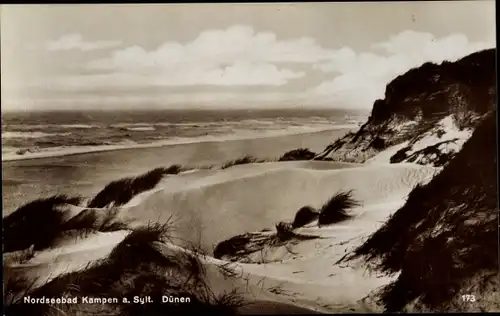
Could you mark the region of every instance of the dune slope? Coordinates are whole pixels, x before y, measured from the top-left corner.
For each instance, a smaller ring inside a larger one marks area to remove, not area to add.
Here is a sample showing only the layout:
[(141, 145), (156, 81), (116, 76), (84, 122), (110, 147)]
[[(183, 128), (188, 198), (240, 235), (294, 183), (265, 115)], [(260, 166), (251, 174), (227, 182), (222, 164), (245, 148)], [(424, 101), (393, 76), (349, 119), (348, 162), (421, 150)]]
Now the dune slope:
[[(317, 170), (316, 165), (322, 166), (325, 162), (310, 162), (308, 166), (304, 164), (300, 165), (274, 163), (233, 167), (212, 175), (195, 179), (191, 178), (184, 186), (175, 178), (175, 186), (168, 185), (171, 179), (167, 179), (158, 187), (165, 187), (145, 197), (140, 204), (123, 210), (120, 214), (120, 218), (146, 223), (150, 221), (161, 222), (173, 217), (176, 228), (174, 234), (177, 238), (201, 244), (210, 253), (217, 243), (234, 235), (273, 227), (279, 221), (293, 218), (297, 210), (304, 205), (312, 205), (318, 207), (337, 191), (345, 188), (355, 190), (357, 198), (367, 205), (381, 203), (391, 200), (403, 198), (415, 184), (431, 176), (435, 172), (435, 168), (401, 164), (381, 166)], [(330, 164), (335, 168), (335, 163)]]
[[(48, 286), (51, 294), (61, 286), (56, 284), (73, 282), (75, 275), (90, 275), (82, 279), (97, 277), (91, 267), (110, 264), (109, 260), (131, 232), (154, 223), (169, 225), (168, 240), (162, 240), (158, 251), (161, 257), (169, 258), (172, 254), (194, 249), (205, 270), (229, 265), (228, 260), (219, 260), (211, 257), (212, 250), (219, 242), (239, 234), (271, 228), (279, 221), (293, 219), (297, 210), (305, 205), (321, 206), (337, 190), (353, 190), (355, 196), (362, 204), (353, 210), (355, 215), (352, 222), (319, 228), (314, 224), (298, 229), (300, 234), (319, 237), (295, 243), (286, 243), (251, 256), (247, 262), (232, 262), (232, 267), (238, 271), (236, 280), (226, 280), (215, 272), (204, 277), (212, 292), (222, 295), (233, 290), (239, 291), (245, 300), (254, 300), (287, 304), (324, 312), (339, 311), (366, 310), (357, 301), (374, 289), (388, 283), (391, 279), (366, 274), (361, 262), (345, 266), (331, 266), (349, 250), (361, 244), (362, 239), (381, 226), (386, 217), (403, 204), (405, 197), (414, 185), (428, 182), (437, 169), (430, 167), (406, 164), (361, 167), (355, 164), (340, 164), (332, 162), (311, 161), (249, 164), (235, 166), (222, 170), (205, 170), (163, 178), (153, 189), (140, 193), (123, 205), (99, 209), (65, 204), (49, 208), (65, 215), (57, 218), (58, 227), (65, 228), (71, 223), (73, 234), (63, 230), (50, 241), (22, 258), (11, 255), (11, 262), (6, 268), (11, 280), (25, 279), (32, 283), (35, 293), (45, 293)], [(104, 282), (113, 288), (117, 286), (111, 281)], [(101, 231), (104, 222), (108, 223), (106, 231)], [(117, 275), (113, 282), (117, 282), (122, 277)], [(34, 241), (27, 239), (24, 246)], [(111, 225), (112, 221), (124, 225)], [(141, 275), (141, 269), (135, 273)]]
[(453, 62), (444, 62), (440, 64), (426, 63), (419, 67), (414, 68), (397, 77), (387, 85), (384, 100), (375, 100), (369, 120), (355, 133), (349, 133), (328, 146), (316, 159), (332, 159), (336, 161), (365, 162), (382, 152), (382, 162), (412, 162), (420, 164), (432, 164), (436, 166), (444, 166), (460, 149), (462, 144), (468, 139), (480, 120), (495, 107), (496, 86), (495, 63), (495, 49), (488, 49), (471, 54)]
[[(376, 269), (391, 272), (401, 272), (397, 280), (377, 295), (385, 310), (394, 312), (403, 310), (432, 311), (500, 311), (498, 263), (498, 209), (496, 129), (496, 112), (491, 114), (482, 122), (457, 156), (435, 177), (427, 184), (413, 188), (404, 206), (360, 247), (355, 250), (354, 257), (363, 257), (374, 264)], [(461, 295), (474, 295), (476, 299), (473, 303)]]

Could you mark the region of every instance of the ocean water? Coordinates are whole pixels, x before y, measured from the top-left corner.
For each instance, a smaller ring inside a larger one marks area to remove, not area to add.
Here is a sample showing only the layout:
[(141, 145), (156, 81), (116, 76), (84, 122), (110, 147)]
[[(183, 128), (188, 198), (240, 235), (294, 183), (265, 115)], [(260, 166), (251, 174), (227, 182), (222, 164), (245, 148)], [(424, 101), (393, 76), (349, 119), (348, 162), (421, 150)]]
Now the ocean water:
[(268, 110), (264, 111), (146, 111), (30, 113), (2, 113), (2, 175), (3, 215), (8, 214), (23, 204), (35, 199), (62, 193), (73, 195), (91, 196), (111, 181), (124, 177), (137, 175), (156, 167), (178, 164), (191, 166), (214, 165), (246, 155), (251, 155), (261, 158), (275, 158), (289, 150), (304, 147), (319, 151), (350, 129), (355, 129), (367, 117), (360, 113), (337, 110)]
[(283, 135), (318, 131), (332, 129), (335, 125), (358, 124), (359, 114), (342, 110), (304, 110), (300, 111), (282, 110), (252, 111), (248, 110), (234, 111), (194, 111), (170, 110), (168, 111), (157, 111), (71, 112), (6, 113), (2, 115), (2, 160), (25, 158), (35, 155), (61, 155), (66, 153), (85, 152), (108, 149), (143, 147), (150, 145), (164, 145), (211, 140), (236, 139)]

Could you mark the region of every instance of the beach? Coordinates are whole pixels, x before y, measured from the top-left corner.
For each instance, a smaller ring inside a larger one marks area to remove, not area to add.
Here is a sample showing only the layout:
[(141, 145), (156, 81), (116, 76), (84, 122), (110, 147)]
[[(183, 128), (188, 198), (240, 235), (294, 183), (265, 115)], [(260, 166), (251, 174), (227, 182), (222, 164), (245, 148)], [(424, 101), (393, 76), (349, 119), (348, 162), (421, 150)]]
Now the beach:
[(26, 202), (45, 196), (63, 193), (87, 196), (95, 194), (110, 182), (124, 177), (137, 175), (156, 167), (167, 167), (173, 164), (178, 164), (191, 167), (217, 165), (247, 155), (262, 159), (271, 159), (279, 157), (289, 150), (300, 148), (308, 148), (313, 151), (318, 152), (322, 150), (333, 140), (343, 135), (351, 129), (340, 128), (319, 132), (261, 138), (191, 143), (158, 147), (135, 148), (65, 156), (51, 157), (3, 162), (2, 174), (3, 196), (3, 216), (7, 215)]

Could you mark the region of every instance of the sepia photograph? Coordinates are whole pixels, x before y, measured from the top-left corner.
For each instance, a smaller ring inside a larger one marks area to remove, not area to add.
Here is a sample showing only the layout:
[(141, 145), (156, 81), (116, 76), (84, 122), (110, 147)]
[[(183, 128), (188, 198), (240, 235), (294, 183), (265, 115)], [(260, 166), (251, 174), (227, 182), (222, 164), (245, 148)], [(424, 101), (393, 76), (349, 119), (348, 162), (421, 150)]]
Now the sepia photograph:
[(500, 312), (495, 0), (473, 1), (272, 2), (252, 3), (6, 4), (0, 6), (3, 269), (3, 316), (154, 316), (195, 314), (235, 315)]

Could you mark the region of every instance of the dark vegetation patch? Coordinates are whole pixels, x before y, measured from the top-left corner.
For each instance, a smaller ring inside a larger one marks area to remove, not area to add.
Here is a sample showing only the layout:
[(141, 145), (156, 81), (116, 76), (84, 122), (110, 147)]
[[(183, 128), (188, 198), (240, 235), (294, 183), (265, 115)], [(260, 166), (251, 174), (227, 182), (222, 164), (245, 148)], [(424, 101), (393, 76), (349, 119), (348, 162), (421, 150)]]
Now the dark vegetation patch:
[(399, 150), (392, 156), (391, 155), (390, 162), (391, 164), (395, 163), (399, 163), (405, 160), (408, 156), (407, 152), (411, 150), (412, 148), (412, 146), (407, 146)]
[(435, 135), (439, 138), (440, 138), (446, 134), (446, 133), (447, 132), (442, 129), (438, 129), (435, 131)]
[(428, 184), (416, 186), (409, 195), (406, 203), (376, 232), (348, 258), (363, 256), (377, 268), (389, 273), (401, 272), (399, 278), (382, 292), (381, 301), (389, 312), (402, 311), (406, 305), (418, 298), (422, 304), (436, 311), (445, 310), (448, 302), (459, 295), (464, 283), (483, 271), (498, 272), (498, 221), (496, 116), (493, 112), (483, 120), (458, 154)]
[(311, 206), (304, 206), (298, 210), (296, 214), (293, 222), (292, 225), (293, 228), (297, 228), (302, 227), (318, 219), (319, 215), (319, 213), (316, 209)]
[(175, 164), (174, 164), (165, 169), (165, 174), (170, 174), (174, 175), (178, 174), (183, 171), (185, 171), (185, 170), (181, 165)]
[[(79, 197), (69, 197), (65, 195), (58, 195), (52, 197), (35, 200), (22, 206), (12, 213), (3, 219), (4, 249), (5, 253), (24, 251), (28, 250), (37, 251), (51, 247), (59, 240), (71, 237), (85, 237), (96, 232), (110, 232), (129, 229), (127, 223), (116, 219), (118, 210), (112, 210), (86, 209), (70, 219), (71, 214), (67, 207), (73, 205), (79, 206), (83, 199)], [(16, 256), (13, 253), (12, 258)]]
[(444, 152), (439, 148), (442, 146), (451, 143), (455, 143), (459, 139), (449, 140), (440, 142), (433, 145), (428, 146), (411, 154), (407, 154), (408, 151), (411, 150), (411, 146), (408, 146), (400, 150), (390, 158), (390, 163), (399, 163), (404, 161), (412, 163), (416, 163), (426, 165), (432, 165), (435, 167), (441, 167), (447, 164), (456, 155), (455, 151)]
[(91, 229), (95, 231), (104, 232), (111, 232), (120, 230), (124, 230), (128, 229), (127, 223), (117, 219), (118, 209), (101, 210), (97, 209), (86, 209), (81, 212), (62, 225), (63, 230), (78, 230)]
[(313, 160), (316, 155), (317, 154), (313, 152), (306, 148), (300, 148), (298, 149), (292, 150), (286, 153), (281, 157), (280, 156), (279, 161), (288, 161), (307, 160)]
[[(51, 197), (38, 199), (23, 205), (3, 219), (4, 231), (4, 251), (9, 252), (22, 250), (34, 245), (34, 250), (40, 250), (48, 247), (60, 237), (94, 231), (108, 232), (126, 229), (128, 224), (115, 220), (116, 211), (88, 209), (81, 212), (70, 220), (68, 211), (63, 206), (72, 205), (79, 206), (84, 200), (80, 197), (71, 197), (64, 195), (56, 195)], [(183, 170), (180, 165), (174, 165), (167, 168), (157, 168), (135, 178), (127, 178), (111, 182), (88, 203), (88, 208), (101, 208), (112, 205), (117, 206), (127, 203), (137, 194), (155, 187), (165, 174), (176, 174)]]
[(377, 136), (377, 137), (374, 138), (370, 144), (371, 147), (377, 150), (382, 150), (386, 148), (386, 141), (382, 138)]
[(260, 159), (257, 158), (249, 155), (247, 155), (240, 158), (224, 163), (221, 167), (221, 169), (226, 169), (233, 166), (238, 165), (248, 164), (253, 163), (261, 163), (266, 162), (266, 160)]
[(280, 222), (276, 224), (276, 236), (279, 241), (284, 241), (289, 240), (294, 237), (295, 233), (293, 231), (293, 227), (291, 223), (285, 222)]
[[(127, 224), (116, 220), (115, 216), (117, 212), (113, 210), (100, 210), (90, 209), (84, 210), (70, 220), (68, 211), (63, 206), (74, 205), (79, 206), (84, 200), (80, 197), (70, 197), (66, 195), (56, 195), (48, 198), (41, 198), (28, 203), (20, 207), (14, 212), (3, 218), (4, 232), (4, 251), (9, 252), (23, 250), (33, 245), (35, 250), (43, 249), (48, 247), (59, 238), (70, 235), (76, 235), (95, 231), (108, 232), (127, 229)], [(167, 168), (157, 168), (135, 178), (127, 178), (111, 182), (88, 203), (88, 208), (100, 208), (112, 205), (118, 206), (127, 203), (137, 194), (155, 187), (165, 174), (177, 174), (183, 170), (180, 165), (173, 165)]]
[(407, 161), (411, 163), (415, 162), (415, 163), (427, 165), (427, 164), (432, 165), (435, 167), (441, 167), (447, 164), (454, 157), (456, 153), (454, 151), (444, 152), (440, 149), (440, 146), (445, 145), (449, 143), (453, 143), (457, 141), (457, 139), (451, 140), (440, 142), (436, 144), (432, 145), (415, 152), (409, 156), (408, 155)]
[(125, 178), (110, 183), (102, 190), (88, 203), (88, 207), (93, 208), (102, 208), (112, 206), (118, 206), (126, 204), (135, 196), (143, 192), (153, 189), (163, 178), (166, 174), (176, 174), (181, 171), (181, 167), (177, 165), (173, 165), (168, 168), (162, 168), (164, 167), (157, 168), (137, 177)]
[(354, 217), (348, 213), (348, 211), (356, 207), (361, 205), (359, 201), (355, 200), (352, 195), (353, 195), (353, 190), (343, 192), (339, 192), (332, 196), (321, 208), (319, 212), (318, 222), (318, 226), (328, 225), (340, 222)]
[(82, 198), (78, 197), (71, 197), (64, 195), (57, 195), (51, 197), (38, 199), (28, 203), (20, 207), (15, 211), (4, 218), (3, 221), (4, 252), (8, 252), (22, 250), (28, 248), (33, 245), (35, 250), (42, 249), (50, 245), (51, 241), (59, 234), (66, 219), (65, 212), (62, 208), (66, 204), (78, 205), (82, 202)]
[(283, 247), (290, 253), (293, 252), (287, 247), (295, 245), (302, 241), (322, 238), (319, 236), (296, 233), (296, 229), (318, 220), (318, 226), (330, 225), (353, 218), (353, 215), (349, 214), (348, 211), (360, 205), (360, 202), (353, 198), (353, 191), (339, 192), (332, 196), (322, 207), (319, 211), (310, 206), (305, 206), (299, 209), (296, 214), (293, 222), (288, 222), (282, 221), (276, 224), (275, 228), (275, 232), (268, 230), (264, 230), (254, 233), (247, 233), (230, 238), (217, 244), (213, 252), (215, 258), (233, 261), (248, 262), (254, 262), (248, 257), (257, 252), (263, 253), (264, 249)]
[[(93, 263), (84, 270), (64, 274), (39, 287), (33, 289), (24, 281), (18, 278), (10, 278), (10, 274), (6, 275), (6, 292), (10, 295), (4, 311), (8, 315), (43, 315), (58, 314), (73, 315), (78, 314), (111, 315), (182, 315), (191, 313), (204, 314), (232, 315), (244, 303), (237, 293), (233, 292), (220, 295), (214, 294), (205, 282), (205, 269), (196, 254), (172, 251), (171, 254), (160, 254), (157, 244), (167, 240), (171, 225), (151, 225), (134, 230), (119, 244), (115, 247), (107, 258)], [(119, 297), (119, 304), (24, 304), (16, 292), (36, 298), (43, 297), (49, 298), (68, 297)], [(126, 298), (132, 303), (134, 296), (151, 296), (153, 303), (145, 304), (124, 304), (121, 299)], [(188, 297), (191, 303), (175, 303), (161, 304), (162, 296)]]
[[(276, 232), (269, 231), (265, 231), (253, 233), (247, 233), (233, 237), (227, 240), (220, 242), (215, 248), (213, 252), (215, 258), (232, 261), (249, 262), (253, 262), (252, 260), (248, 260), (248, 256), (258, 252), (263, 253), (264, 249), (269, 248), (274, 248), (285, 247), (289, 253), (293, 252), (287, 247), (295, 245), (302, 241), (320, 238), (320, 236), (306, 235), (295, 233), (291, 223), (283, 222), (276, 223)], [(258, 263), (267, 263), (263, 257), (261, 262)]]

